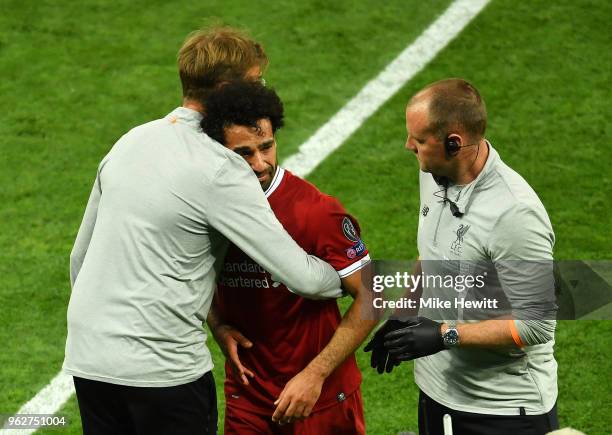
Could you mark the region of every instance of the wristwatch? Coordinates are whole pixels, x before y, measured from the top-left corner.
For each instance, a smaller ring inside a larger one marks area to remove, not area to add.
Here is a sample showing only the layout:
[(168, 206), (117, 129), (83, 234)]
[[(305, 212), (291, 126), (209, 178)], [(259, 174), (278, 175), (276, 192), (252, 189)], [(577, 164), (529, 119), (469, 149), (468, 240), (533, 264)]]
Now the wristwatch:
[(447, 329), (442, 336), (443, 343), (446, 348), (458, 347), (459, 343), (459, 335), (458, 331), (454, 325), (449, 325)]

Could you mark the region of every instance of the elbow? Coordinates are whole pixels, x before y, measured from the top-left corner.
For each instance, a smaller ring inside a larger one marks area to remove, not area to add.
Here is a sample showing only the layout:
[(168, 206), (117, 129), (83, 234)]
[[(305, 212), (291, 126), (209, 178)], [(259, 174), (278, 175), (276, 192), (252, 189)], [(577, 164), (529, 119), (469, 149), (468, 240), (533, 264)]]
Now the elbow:
[(292, 291), (297, 294), (303, 297), (310, 299), (324, 299), (330, 296), (325, 295), (328, 292), (323, 291), (320, 287), (311, 285), (302, 285), (297, 289)]
[[(547, 332), (539, 332), (541, 333), (537, 333), (524, 344), (529, 345), (536, 345), (545, 344), (553, 340), (554, 339), (554, 335)], [(523, 341), (527, 341), (524, 338)]]
[(289, 291), (302, 297), (316, 299), (321, 289), (316, 283), (312, 283), (307, 280), (297, 278), (296, 276), (295, 279), (281, 279), (281, 277), (272, 274), (272, 280), (276, 283), (281, 283), (285, 285)]
[(329, 280), (326, 282), (322, 282), (318, 280), (311, 281), (302, 279), (296, 285), (292, 285), (289, 283), (284, 283), (291, 292), (303, 297), (310, 299), (333, 299), (342, 297), (344, 295), (339, 278), (335, 280)]
[(343, 296), (343, 291), (340, 286), (327, 288), (317, 285), (309, 284), (305, 284), (295, 288), (289, 288), (290, 291), (303, 297), (309, 299), (319, 300), (324, 299), (335, 299), (339, 298)]
[(541, 339), (539, 340), (538, 344), (543, 344), (554, 340), (554, 329), (553, 331), (549, 331), (547, 330), (541, 335)]
[(515, 321), (519, 336), (524, 345), (528, 346), (535, 345), (544, 344), (554, 340), (554, 335), (556, 324), (556, 322), (552, 320), (536, 321), (533, 320), (529, 321), (519, 321)]
[(298, 289), (296, 292), (306, 297), (312, 296), (316, 296), (320, 291), (321, 290), (317, 283), (313, 282), (308, 282), (308, 280), (304, 281), (306, 282), (301, 282), (295, 287)]

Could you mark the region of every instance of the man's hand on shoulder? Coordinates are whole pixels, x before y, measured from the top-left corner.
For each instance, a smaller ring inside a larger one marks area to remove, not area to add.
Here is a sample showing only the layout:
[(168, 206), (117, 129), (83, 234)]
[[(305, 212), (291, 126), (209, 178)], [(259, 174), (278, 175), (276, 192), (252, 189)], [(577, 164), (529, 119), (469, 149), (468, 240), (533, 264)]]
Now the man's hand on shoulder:
[(248, 378), (254, 378), (255, 374), (243, 365), (240, 360), (238, 353), (239, 346), (246, 348), (251, 348), (254, 344), (249, 340), (239, 331), (231, 325), (223, 324), (216, 326), (213, 330), (213, 334), (220, 347), (230, 364), (233, 372), (237, 379), (244, 385), (249, 385)]
[(274, 403), (277, 406), (272, 416), (272, 420), (280, 424), (284, 424), (291, 423), (297, 420), (303, 419), (309, 416), (321, 393), (325, 377), (306, 367), (289, 381), (285, 386), (278, 398)]

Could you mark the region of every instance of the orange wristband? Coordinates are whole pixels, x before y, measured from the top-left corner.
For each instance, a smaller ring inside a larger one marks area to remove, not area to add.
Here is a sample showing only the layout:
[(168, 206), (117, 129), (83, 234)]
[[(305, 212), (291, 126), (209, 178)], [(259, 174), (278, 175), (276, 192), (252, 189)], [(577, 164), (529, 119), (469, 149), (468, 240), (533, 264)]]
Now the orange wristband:
[(514, 341), (517, 346), (522, 348), (524, 345), (521, 339), (513, 319), (509, 320), (509, 325), (511, 334)]

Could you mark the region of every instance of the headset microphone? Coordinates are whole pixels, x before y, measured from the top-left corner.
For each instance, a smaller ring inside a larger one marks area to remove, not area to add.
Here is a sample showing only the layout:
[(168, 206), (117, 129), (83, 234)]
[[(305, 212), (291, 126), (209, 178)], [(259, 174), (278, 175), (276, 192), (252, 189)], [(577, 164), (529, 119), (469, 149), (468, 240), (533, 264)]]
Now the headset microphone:
[[(449, 203), (451, 213), (454, 217), (461, 218), (464, 214), (459, 209), (456, 203), (449, 198), (448, 197), (448, 189), (450, 180), (446, 177), (437, 177), (432, 174), (434, 179), (437, 184), (442, 186), (443, 190), (434, 193), (434, 196), (441, 198), (443, 203)], [(443, 191), (443, 195), (439, 195), (442, 193)]]
[(451, 214), (455, 217), (462, 217), (464, 213), (461, 212), (458, 207), (456, 203), (447, 198), (447, 202), (449, 202)]
[(451, 214), (455, 217), (459, 217), (458, 218), (462, 217), (464, 213), (462, 213), (459, 209), (459, 208), (455, 202), (448, 198), (448, 178), (446, 182), (444, 185), (444, 193), (443, 202), (448, 202), (450, 207)]

